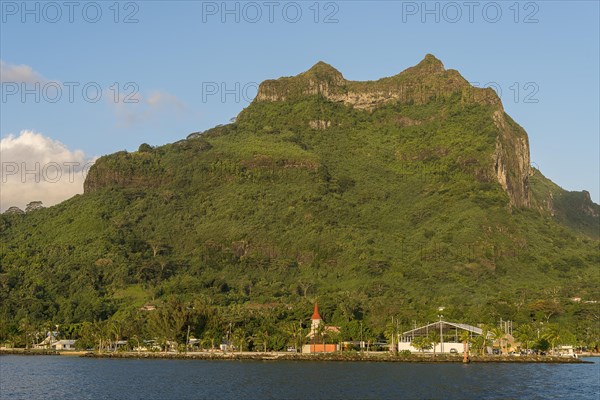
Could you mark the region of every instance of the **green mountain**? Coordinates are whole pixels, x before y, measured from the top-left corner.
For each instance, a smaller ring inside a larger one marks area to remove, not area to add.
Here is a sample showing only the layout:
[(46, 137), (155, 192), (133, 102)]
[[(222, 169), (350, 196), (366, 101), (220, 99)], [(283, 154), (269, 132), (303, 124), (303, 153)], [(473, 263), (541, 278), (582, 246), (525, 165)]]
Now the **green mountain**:
[(405, 324), (436, 319), (439, 305), (448, 319), (477, 323), (511, 319), (520, 322), (542, 321), (566, 324), (575, 334), (599, 336), (591, 301), (600, 300), (599, 262), (600, 206), (592, 202), (587, 192), (566, 192), (530, 166), (527, 132), (506, 114), (494, 90), (472, 87), (456, 70), (448, 70), (431, 54), (418, 64), (392, 77), (366, 82), (347, 81), (338, 70), (321, 61), (300, 75), (262, 82), (255, 100), (239, 114), (235, 122), (190, 135), (184, 140), (155, 148), (143, 143), (137, 152), (120, 152), (99, 158), (87, 176), (84, 193), (51, 208), (0, 216), (0, 311), (5, 328), (0, 336), (14, 332), (22, 321), (52, 321), (65, 324), (102, 320), (148, 302), (156, 304), (175, 298), (208, 304), (219, 310), (223, 327), (227, 321), (249, 321), (256, 315), (273, 309), (275, 325), (310, 317), (311, 303), (318, 299), (324, 319), (344, 326), (363, 319), (376, 333), (393, 314)]

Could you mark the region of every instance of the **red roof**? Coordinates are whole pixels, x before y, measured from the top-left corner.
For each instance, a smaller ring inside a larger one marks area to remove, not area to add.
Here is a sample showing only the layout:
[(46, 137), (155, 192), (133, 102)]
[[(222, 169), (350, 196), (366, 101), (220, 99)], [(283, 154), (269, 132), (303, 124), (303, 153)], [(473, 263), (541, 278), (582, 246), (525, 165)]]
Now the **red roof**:
[(311, 318), (311, 320), (321, 320), (321, 318), (318, 311), (318, 306), (316, 302), (314, 306), (314, 310), (313, 314)]

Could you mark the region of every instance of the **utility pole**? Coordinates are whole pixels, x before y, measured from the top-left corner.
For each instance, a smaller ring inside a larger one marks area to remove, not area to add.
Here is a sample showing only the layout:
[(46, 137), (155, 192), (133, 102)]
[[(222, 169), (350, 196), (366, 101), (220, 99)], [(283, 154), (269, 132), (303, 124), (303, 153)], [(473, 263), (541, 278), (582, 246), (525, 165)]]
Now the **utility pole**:
[(396, 328), (395, 332), (396, 338), (396, 347), (394, 348), (394, 352), (396, 353), (398, 352), (399, 340), (399, 321), (397, 315), (396, 317)]
[(190, 327), (189, 323), (187, 328), (186, 345), (185, 352), (187, 355), (189, 344)]
[(443, 337), (442, 320), (443, 315), (440, 315), (440, 353), (443, 353)]
[(440, 332), (440, 353), (443, 353), (444, 349), (443, 340), (443, 332), (442, 325), (443, 327), (442, 321), (443, 315), (441, 314), (445, 307), (439, 307), (438, 310), (440, 314), (438, 315), (439, 319), (439, 323), (440, 327), (439, 326)]
[(390, 351), (393, 352), (394, 352), (394, 334), (395, 336), (394, 327), (394, 316), (391, 317), (392, 321), (392, 329), (391, 340)]
[(361, 320), (360, 322), (360, 332), (361, 330), (360, 342), (361, 356), (363, 353), (363, 325)]

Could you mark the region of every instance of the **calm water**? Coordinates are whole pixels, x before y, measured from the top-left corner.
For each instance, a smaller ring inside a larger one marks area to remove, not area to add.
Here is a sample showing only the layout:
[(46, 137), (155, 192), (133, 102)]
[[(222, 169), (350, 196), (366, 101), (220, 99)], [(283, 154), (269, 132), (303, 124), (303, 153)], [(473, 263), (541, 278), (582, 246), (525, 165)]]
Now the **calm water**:
[(600, 359), (592, 359), (596, 364), (470, 364), (417, 364), (349, 362), (279, 362), (178, 360), (94, 359), (59, 356), (1, 356), (0, 361), (0, 399), (95, 399), (280, 399), (402, 399), (406, 398), (471, 399), (600, 399)]

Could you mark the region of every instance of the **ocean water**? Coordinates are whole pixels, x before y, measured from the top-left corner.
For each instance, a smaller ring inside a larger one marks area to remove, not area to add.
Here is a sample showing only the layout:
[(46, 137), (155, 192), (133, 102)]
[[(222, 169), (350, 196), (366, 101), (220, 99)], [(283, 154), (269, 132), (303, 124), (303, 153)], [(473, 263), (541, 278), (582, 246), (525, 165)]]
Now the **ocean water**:
[(151, 360), (145, 359), (99, 359), (62, 356), (0, 356), (0, 399), (44, 400), (49, 399), (141, 399), (148, 400), (161, 399), (367, 399), (600, 399), (600, 358), (590, 359), (595, 364), (504, 364), (498, 363), (474, 364), (436, 364), (349, 362), (252, 361)]

